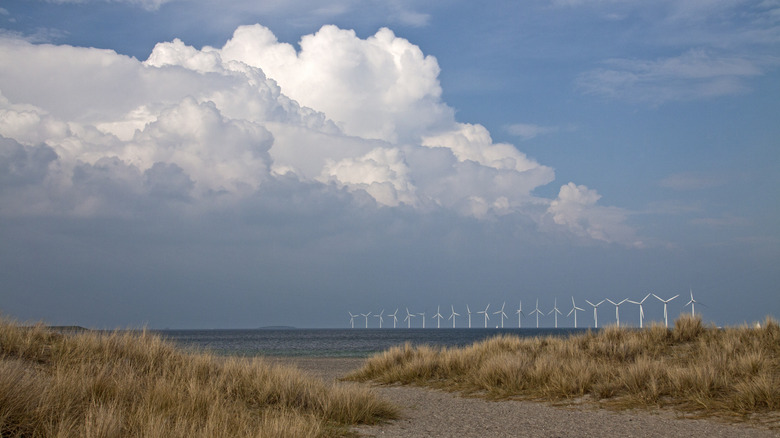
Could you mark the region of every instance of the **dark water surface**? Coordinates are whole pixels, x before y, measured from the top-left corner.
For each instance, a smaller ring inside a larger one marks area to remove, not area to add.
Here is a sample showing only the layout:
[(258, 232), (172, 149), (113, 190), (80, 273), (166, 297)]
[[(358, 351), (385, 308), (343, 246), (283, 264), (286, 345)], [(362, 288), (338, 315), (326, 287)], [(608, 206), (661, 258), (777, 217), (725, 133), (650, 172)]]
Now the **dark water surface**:
[(416, 329), (266, 329), (244, 330), (162, 330), (157, 333), (183, 347), (201, 350), (207, 350), (219, 355), (248, 356), (302, 356), (325, 357), (366, 357), (394, 346), (408, 342), (414, 345), (452, 346), (464, 346), (500, 334), (511, 334), (523, 337), (548, 336), (566, 336), (585, 332), (589, 329), (562, 328), (558, 329), (545, 328), (499, 329)]

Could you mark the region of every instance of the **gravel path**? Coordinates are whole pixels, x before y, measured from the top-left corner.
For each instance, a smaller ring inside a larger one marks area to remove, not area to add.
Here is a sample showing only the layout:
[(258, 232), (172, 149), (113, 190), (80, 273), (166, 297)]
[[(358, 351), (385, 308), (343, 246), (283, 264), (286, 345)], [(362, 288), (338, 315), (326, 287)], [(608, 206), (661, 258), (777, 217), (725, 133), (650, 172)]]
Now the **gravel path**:
[[(705, 437), (709, 438), (730, 437), (780, 437), (780, 432), (724, 423), (714, 420), (699, 420), (679, 418), (672, 412), (614, 411), (589, 407), (558, 407), (543, 403), (520, 401), (490, 401), (474, 398), (465, 398), (451, 393), (425, 388), (402, 386), (371, 386), (378, 394), (402, 407), (402, 419), (376, 426), (363, 426), (353, 429), (363, 437), (479, 437), (602, 437), (606, 436), (651, 438), (656, 437)], [(326, 380), (334, 380), (361, 366), (364, 359), (318, 358), (275, 358), (272, 362), (295, 365), (306, 372)]]

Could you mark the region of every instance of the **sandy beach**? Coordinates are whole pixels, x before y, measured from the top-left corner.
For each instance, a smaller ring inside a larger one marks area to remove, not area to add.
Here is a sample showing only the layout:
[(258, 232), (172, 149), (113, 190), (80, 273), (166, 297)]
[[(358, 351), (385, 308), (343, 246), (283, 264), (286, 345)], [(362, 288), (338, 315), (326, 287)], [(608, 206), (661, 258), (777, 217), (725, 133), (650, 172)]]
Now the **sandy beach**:
[[(522, 401), (490, 401), (474, 398), (466, 398), (442, 391), (416, 387), (371, 385), (379, 395), (395, 403), (402, 408), (402, 418), (386, 424), (360, 427), (353, 429), (362, 436), (371, 437), (538, 437), (600, 437), (609, 436), (650, 438), (675, 436), (684, 437), (780, 437), (780, 432), (735, 424), (728, 424), (718, 420), (681, 418), (678, 414), (668, 411), (614, 411), (588, 406), (552, 406), (546, 403)], [(269, 362), (295, 366), (309, 374), (330, 381), (336, 380), (362, 365), (364, 358), (302, 358), (268, 358)], [(354, 385), (360, 384), (347, 382), (339, 384)]]

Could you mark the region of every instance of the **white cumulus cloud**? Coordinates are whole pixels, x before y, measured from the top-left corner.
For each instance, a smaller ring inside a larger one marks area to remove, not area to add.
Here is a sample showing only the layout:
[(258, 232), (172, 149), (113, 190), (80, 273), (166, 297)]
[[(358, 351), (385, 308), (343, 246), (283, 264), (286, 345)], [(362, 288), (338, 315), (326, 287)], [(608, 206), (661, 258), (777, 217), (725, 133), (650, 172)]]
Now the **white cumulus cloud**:
[(313, 185), (337, 191), (390, 208), (402, 207), (422, 212), (441, 209), (480, 219), (515, 214), (542, 223), (547, 207), (556, 225), (597, 240), (624, 243), (631, 233), (622, 210), (599, 206), (594, 192), (571, 184), (563, 187), (557, 200), (535, 197), (533, 190), (554, 180), (554, 170), (526, 156), (511, 144), (495, 143), (484, 126), (456, 121), (453, 110), (442, 101), (437, 60), (386, 28), (363, 40), (350, 31), (327, 25), (300, 40), (300, 49), (279, 41), (266, 27), (255, 25), (239, 27), (223, 48), (205, 47), (198, 49), (178, 40), (158, 44), (145, 62), (106, 50), (32, 43), (14, 38), (0, 38), (0, 167), (14, 170), (0, 182), (0, 212), (5, 215), (137, 216), (154, 207), (199, 212), (240, 205), (254, 199), (305, 187), (310, 198)]
[(385, 28), (365, 40), (358, 38), (353, 31), (340, 29), (334, 26), (323, 26), (317, 33), (301, 38), (299, 53), (289, 44), (279, 43), (268, 29), (259, 25), (240, 27), (220, 51), (225, 60), (236, 60), (262, 69), (269, 76), (277, 80), (284, 93), (301, 104), (324, 112), (342, 128), (346, 134), (395, 142), (417, 141), (422, 133), (421, 128), (449, 122), (453, 117), (453, 111), (440, 101), (441, 89), (438, 79), (439, 69), (436, 59), (429, 55), (425, 56), (419, 48)]
[(634, 246), (640, 247), (644, 244), (634, 236), (634, 230), (625, 223), (628, 214), (625, 210), (615, 207), (607, 207), (596, 205), (601, 197), (598, 192), (583, 185), (577, 185), (570, 182), (560, 188), (558, 197), (549, 204), (548, 212), (556, 224), (565, 226), (576, 235), (606, 242), (617, 242)]

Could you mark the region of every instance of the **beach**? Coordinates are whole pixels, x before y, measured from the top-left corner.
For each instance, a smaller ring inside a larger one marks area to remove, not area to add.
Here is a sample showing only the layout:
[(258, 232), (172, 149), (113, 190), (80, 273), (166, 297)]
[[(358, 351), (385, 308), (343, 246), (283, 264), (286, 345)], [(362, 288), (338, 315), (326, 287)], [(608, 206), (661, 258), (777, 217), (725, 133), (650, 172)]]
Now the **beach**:
[[(362, 437), (475, 437), (596, 437), (613, 436), (646, 438), (676, 436), (717, 438), (722, 437), (780, 437), (780, 432), (738, 424), (729, 424), (719, 420), (683, 418), (679, 414), (669, 410), (646, 411), (642, 410), (618, 411), (597, 408), (592, 405), (553, 406), (544, 402), (518, 401), (488, 401), (477, 398), (469, 398), (438, 390), (407, 386), (382, 386), (369, 384), (382, 397), (398, 405), (402, 409), (401, 419), (384, 424), (352, 428)], [(329, 381), (336, 381), (351, 371), (360, 367), (365, 360), (360, 358), (278, 357), (265, 359), (272, 363), (294, 366), (311, 375)], [(340, 382), (344, 385), (367, 385), (362, 383)]]

